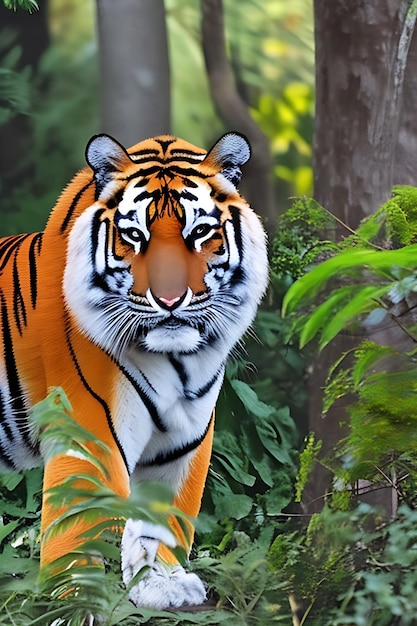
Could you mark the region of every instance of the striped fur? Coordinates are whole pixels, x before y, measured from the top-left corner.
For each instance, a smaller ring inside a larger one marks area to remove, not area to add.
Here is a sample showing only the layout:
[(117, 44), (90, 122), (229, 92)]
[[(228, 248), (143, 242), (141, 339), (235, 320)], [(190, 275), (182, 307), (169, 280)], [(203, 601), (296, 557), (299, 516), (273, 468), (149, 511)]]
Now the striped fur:
[[(94, 136), (87, 146), (86, 156), (89, 166), (79, 173), (60, 197), (43, 233), (13, 236), (0, 240), (0, 300), (2, 324), (3, 358), (0, 362), (0, 460), (6, 468), (28, 468), (39, 463), (39, 448), (28, 419), (28, 409), (45, 396), (50, 386), (63, 386), (73, 408), (74, 418), (110, 447), (109, 486), (122, 495), (128, 495), (131, 480), (155, 479), (167, 482), (176, 494), (175, 503), (191, 516), (197, 516), (208, 467), (213, 429), (213, 411), (223, 379), (225, 363), (232, 348), (251, 324), (268, 279), (264, 232), (257, 217), (235, 189), (240, 179), (240, 168), (251, 155), (246, 139), (232, 132), (222, 137), (208, 153), (174, 137), (164, 136), (139, 143), (128, 151), (107, 135)], [(159, 540), (164, 539), (157, 531), (128, 521), (122, 548), (124, 576), (127, 583), (144, 561), (153, 567), (146, 583), (142, 581), (130, 597), (138, 604), (161, 607), (185, 603), (201, 603), (205, 593), (199, 580), (175, 567), (162, 577), (154, 560)], [(44, 490), (62, 482), (67, 476), (91, 470), (81, 458), (59, 457), (46, 464)], [(71, 530), (42, 544), (42, 563), (49, 563), (78, 545), (76, 533)], [(57, 514), (44, 499), (41, 527), (46, 528)], [(161, 547), (158, 552), (166, 562), (176, 563), (173, 556)], [(172, 524), (179, 541), (182, 533)]]

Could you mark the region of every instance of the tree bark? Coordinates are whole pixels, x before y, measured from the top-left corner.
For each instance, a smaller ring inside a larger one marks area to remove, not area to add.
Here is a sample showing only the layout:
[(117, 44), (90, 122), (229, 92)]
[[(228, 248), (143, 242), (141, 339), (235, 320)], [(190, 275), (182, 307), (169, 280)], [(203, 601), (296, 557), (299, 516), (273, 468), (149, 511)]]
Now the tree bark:
[(129, 146), (145, 138), (170, 132), (170, 76), (164, 4), (161, 0), (97, 0), (97, 20), (101, 82), (101, 127), (103, 131), (112, 135), (123, 144)]
[[(361, 219), (371, 214), (384, 202), (390, 198), (393, 184), (400, 183), (417, 184), (417, 124), (414, 104), (417, 93), (417, 79), (410, 58), (417, 58), (417, 42), (413, 38), (416, 16), (409, 0), (315, 0), (316, 78), (316, 118), (314, 148), (314, 195), (318, 202), (351, 228), (356, 228)], [(335, 406), (323, 419), (322, 412), (322, 392), (329, 368), (342, 354), (358, 344), (358, 338), (338, 336), (314, 363), (309, 381), (309, 426), (324, 443), (323, 452), (327, 453), (343, 435), (338, 424), (347, 418), (342, 405)], [(311, 512), (321, 508), (323, 495), (328, 487), (328, 473), (322, 469), (315, 472), (306, 496), (310, 503), (307, 508)], [(392, 493), (388, 489), (378, 495), (379, 504), (385, 506), (387, 513), (392, 514)], [(374, 339), (386, 343), (397, 343), (398, 335), (393, 327)], [(338, 235), (344, 236), (349, 233), (340, 225)]]
[(265, 226), (270, 235), (275, 231), (277, 212), (275, 205), (272, 178), (273, 163), (268, 139), (250, 115), (247, 104), (243, 101), (238, 92), (229, 60), (226, 53), (226, 43), (222, 0), (201, 0), (202, 18), (202, 42), (206, 68), (212, 97), (216, 108), (228, 129), (241, 132), (247, 136), (252, 148), (252, 154), (251, 159), (245, 167), (242, 182), (242, 190), (249, 203), (264, 219)]
[(316, 199), (352, 228), (356, 227), (362, 218), (372, 213), (389, 197), (394, 177), (403, 88), (404, 71), (407, 63), (407, 50), (404, 30), (409, 2), (405, 0), (334, 0), (315, 0), (316, 74), (316, 123), (314, 149), (314, 186)]

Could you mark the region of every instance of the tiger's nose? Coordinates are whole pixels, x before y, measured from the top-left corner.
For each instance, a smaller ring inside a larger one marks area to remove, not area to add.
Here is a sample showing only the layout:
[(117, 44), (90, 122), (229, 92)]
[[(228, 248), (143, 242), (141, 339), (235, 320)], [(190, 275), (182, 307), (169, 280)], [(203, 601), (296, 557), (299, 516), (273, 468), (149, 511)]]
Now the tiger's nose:
[(187, 290), (181, 295), (173, 297), (165, 297), (161, 295), (157, 296), (150, 288), (147, 291), (146, 296), (151, 305), (158, 310), (167, 310), (171, 311), (181, 307), (183, 308), (188, 305), (191, 300), (193, 294), (191, 289), (187, 286)]

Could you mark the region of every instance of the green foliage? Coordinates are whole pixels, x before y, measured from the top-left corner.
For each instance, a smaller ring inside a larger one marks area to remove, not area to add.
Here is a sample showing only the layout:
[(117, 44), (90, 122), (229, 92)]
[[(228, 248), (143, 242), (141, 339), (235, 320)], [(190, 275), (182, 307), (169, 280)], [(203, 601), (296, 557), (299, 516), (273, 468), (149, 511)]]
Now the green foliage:
[(300, 467), (296, 478), (295, 491), (295, 502), (301, 502), (302, 494), (310, 476), (318, 455), (322, 447), (322, 442), (320, 441), (316, 442), (314, 434), (310, 433), (305, 441), (305, 446), (300, 455)]
[(412, 281), (409, 286), (409, 292), (415, 289), (415, 273), (417, 245), (416, 244), (397, 250), (382, 250), (355, 248), (346, 250), (320, 264), (293, 285), (284, 298), (283, 313), (292, 312), (301, 302), (305, 307), (333, 277), (344, 275), (345, 280), (351, 283), (335, 287), (309, 317), (297, 322), (297, 327), (303, 327), (299, 344), (304, 345), (320, 334), (319, 347), (323, 348), (344, 328), (363, 314), (382, 308), (389, 308), (382, 297), (406, 285), (405, 280)]
[(35, 0), (3, 0), (3, 3), (6, 8), (16, 11), (17, 8), (21, 8), (30, 12), (34, 10), (39, 10), (39, 6)]
[[(323, 241), (323, 236), (326, 232), (331, 233), (335, 225), (335, 219), (312, 198), (296, 198), (291, 207), (279, 219), (277, 231), (271, 246), (271, 270), (288, 287), (290, 282), (299, 278), (304, 274), (306, 269), (325, 248)], [(329, 242), (329, 247), (333, 245)]]
[[(1, 47), (3, 51), (10, 49), (7, 55), (3, 54), (3, 69), (0, 75), (0, 123), (5, 123), (18, 113), (26, 115), (26, 149), (20, 162), (7, 164), (9, 172), (19, 183), (3, 197), (1, 212), (4, 217), (1, 223), (1, 236), (22, 232), (43, 230), (48, 216), (58, 196), (77, 170), (85, 164), (83, 156), (87, 139), (98, 130), (97, 111), (98, 76), (94, 47), (80, 27), (81, 35), (73, 38), (71, 47), (67, 37), (53, 43), (43, 56), (35, 71), (29, 68), (17, 69), (21, 52), (12, 32), (1, 30)], [(88, 20), (88, 12), (83, 8), (82, 23)], [(74, 32), (72, 25), (66, 32)]]
[(379, 527), (375, 532), (359, 536), (360, 546), (357, 556), (361, 559), (363, 567), (356, 571), (353, 582), (340, 594), (340, 606), (332, 612), (332, 620), (328, 625), (366, 626), (370, 625), (381, 626), (410, 626), (414, 624), (417, 609), (415, 568), (417, 563), (417, 554), (415, 548), (417, 515), (415, 510), (402, 506), (398, 511), (398, 515), (396, 519)]
[[(326, 411), (339, 399), (345, 397), (347, 402), (346, 410), (349, 417), (348, 435), (343, 439), (327, 461), (333, 469), (335, 475), (346, 486), (360, 480), (371, 481), (369, 490), (388, 488), (395, 490), (400, 500), (414, 506), (416, 501), (414, 494), (417, 481), (417, 445), (416, 432), (417, 414), (415, 406), (415, 384), (417, 373), (414, 350), (409, 354), (366, 340), (347, 358), (340, 361), (330, 373), (326, 387), (324, 407)], [(350, 364), (345, 367), (341, 367), (345, 360)]]
[[(318, 255), (300, 269), (301, 277), (291, 286), (283, 301), (283, 312), (294, 315), (298, 311), (293, 327), (302, 347), (316, 338), (321, 349), (341, 332), (354, 328), (365, 334), (375, 331), (379, 341), (363, 340), (351, 352), (341, 355), (330, 371), (324, 394), (324, 411), (336, 410), (341, 399), (348, 418), (343, 424), (347, 434), (327, 456), (318, 458), (319, 446), (310, 435), (300, 458), (300, 469), (296, 484), (296, 498), (301, 498), (312, 467), (317, 462), (324, 464), (331, 473), (333, 488), (321, 513), (313, 517), (305, 529), (289, 532), (285, 527), (272, 544), (270, 557), (273, 567), (285, 572), (292, 585), (291, 589), (299, 605), (302, 624), (316, 625), (383, 626), (415, 624), (415, 514), (417, 475), (415, 390), (417, 377), (416, 362), (416, 322), (414, 316), (416, 281), (416, 239), (417, 189), (410, 187), (396, 187), (390, 200), (340, 244), (317, 243)], [(383, 490), (391, 495), (394, 517), (389, 521), (378, 511), (357, 502), (366, 492)]]
[[(417, 247), (415, 243), (417, 202), (417, 190), (410, 187), (395, 187), (393, 198), (362, 223), (358, 231), (334, 249), (332, 257), (319, 264), (293, 284), (284, 298), (283, 312), (291, 312), (301, 305), (306, 308), (314, 304), (310, 311), (296, 320), (294, 327), (299, 334), (301, 347), (317, 336), (319, 349), (324, 348), (339, 332), (352, 328), (352, 323), (368, 332), (380, 328), (381, 322), (391, 321), (391, 333), (396, 329), (394, 343), (386, 345), (370, 340), (362, 341), (356, 349), (340, 358), (330, 371), (324, 395), (324, 411), (344, 397), (349, 420), (349, 431), (327, 462), (331, 465), (337, 479), (346, 487), (361, 479), (370, 481), (370, 489), (392, 488), (401, 500), (413, 506), (416, 499), (411, 495), (417, 479), (415, 432), (417, 415), (415, 411), (415, 382), (417, 373), (415, 355), (416, 329), (412, 312), (416, 287), (416, 257)], [(398, 249), (382, 249), (375, 244), (378, 240), (391, 247), (407, 244)], [(407, 340), (409, 349), (395, 347), (402, 335)]]
[(272, 535), (272, 529), (266, 527), (258, 538), (254, 540), (244, 533), (235, 531), (232, 535), (227, 545), (227, 551), (219, 557), (214, 557), (203, 553), (200, 557), (198, 564), (202, 569), (202, 575), (218, 593), (219, 597), (217, 606), (228, 608), (229, 623), (242, 626), (260, 624), (266, 626), (277, 623), (287, 624), (290, 617), (290, 608), (288, 602), (288, 584), (282, 577), (271, 568), (268, 556)]
[(299, 623), (311, 626), (331, 626), (344, 624), (351, 626), (407, 626), (415, 623), (416, 605), (416, 587), (415, 570), (417, 555), (415, 548), (416, 530), (416, 511), (405, 506), (400, 507), (397, 518), (388, 522), (381, 519), (369, 505), (361, 504), (353, 510), (339, 511), (326, 505), (321, 513), (314, 515), (305, 530), (291, 533), (286, 530), (277, 536), (269, 551), (268, 560), (280, 579), (287, 578), (294, 604), (298, 605)]
[(301, 622), (321, 626), (326, 623), (330, 611), (334, 606), (336, 598), (354, 581), (353, 555), (351, 551), (357, 531), (353, 531), (353, 513), (332, 512), (326, 507), (321, 513), (313, 516), (304, 532), (280, 533), (271, 546), (269, 553), (269, 560), (273, 569), (280, 573), (280, 577), (288, 580), (290, 590), (299, 605), (299, 609), (303, 617)]
[(31, 88), (30, 84), (32, 77), (30, 69), (28, 68), (18, 71), (17, 67), (20, 55), (20, 50), (16, 44), (14, 34), (8, 31), (3, 31), (0, 44), (0, 53), (2, 60), (2, 66), (0, 69), (0, 125), (5, 123), (18, 114), (22, 114), (29, 115), (30, 107)]
[[(294, 312), (301, 304), (305, 310), (314, 302), (314, 310), (296, 319), (295, 330), (300, 336), (300, 347), (304, 346), (318, 336), (320, 349), (324, 348), (342, 329), (350, 328), (367, 314), (367, 327), (383, 322), (388, 314), (401, 325), (401, 321), (393, 309), (393, 304), (399, 303), (417, 290), (415, 257), (417, 249), (415, 242), (417, 230), (417, 189), (407, 186), (396, 186), (393, 191), (393, 198), (386, 203), (373, 215), (363, 221), (357, 231), (333, 248), (333, 256), (315, 267), (296, 282), (285, 295), (282, 310), (283, 314)], [(324, 251), (330, 248), (324, 241)], [(321, 295), (321, 301), (317, 304), (317, 297)], [(412, 325), (408, 332), (413, 333)]]
[(216, 432), (213, 449), (212, 470), (209, 476), (206, 492), (204, 510), (210, 513), (216, 521), (221, 522), (230, 518), (241, 521), (237, 527), (248, 530), (248, 526), (255, 525), (254, 533), (259, 531), (259, 525), (266, 515), (277, 515), (290, 503), (292, 496), (292, 485), (297, 469), (297, 455), (295, 450), (296, 430), (287, 407), (276, 408), (262, 401), (252, 387), (236, 377), (237, 372), (231, 366), (218, 402)]
[(374, 215), (364, 221), (359, 232), (365, 240), (377, 235), (381, 238), (381, 234), (390, 247), (399, 247), (415, 243), (417, 239), (417, 188), (410, 186), (393, 186), (392, 197), (377, 210)]

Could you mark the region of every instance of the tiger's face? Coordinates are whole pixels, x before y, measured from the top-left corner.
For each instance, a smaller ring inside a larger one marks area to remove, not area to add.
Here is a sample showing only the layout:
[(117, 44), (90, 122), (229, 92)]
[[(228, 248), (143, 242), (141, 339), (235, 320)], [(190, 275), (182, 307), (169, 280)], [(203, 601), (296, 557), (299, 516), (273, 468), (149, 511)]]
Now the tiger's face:
[(87, 160), (95, 175), (97, 200), (75, 219), (69, 239), (64, 284), (66, 304), (81, 331), (115, 358), (120, 358), (125, 350), (135, 348), (151, 352), (186, 354), (221, 344), (230, 349), (251, 323), (267, 282), (267, 267), (265, 237), (259, 220), (237, 191), (236, 185), (240, 177), (240, 166), (250, 157), (249, 146), (242, 136), (228, 133), (207, 153), (173, 137), (159, 137), (137, 145), (128, 152), (108, 136), (100, 135), (92, 139), (87, 148)]

